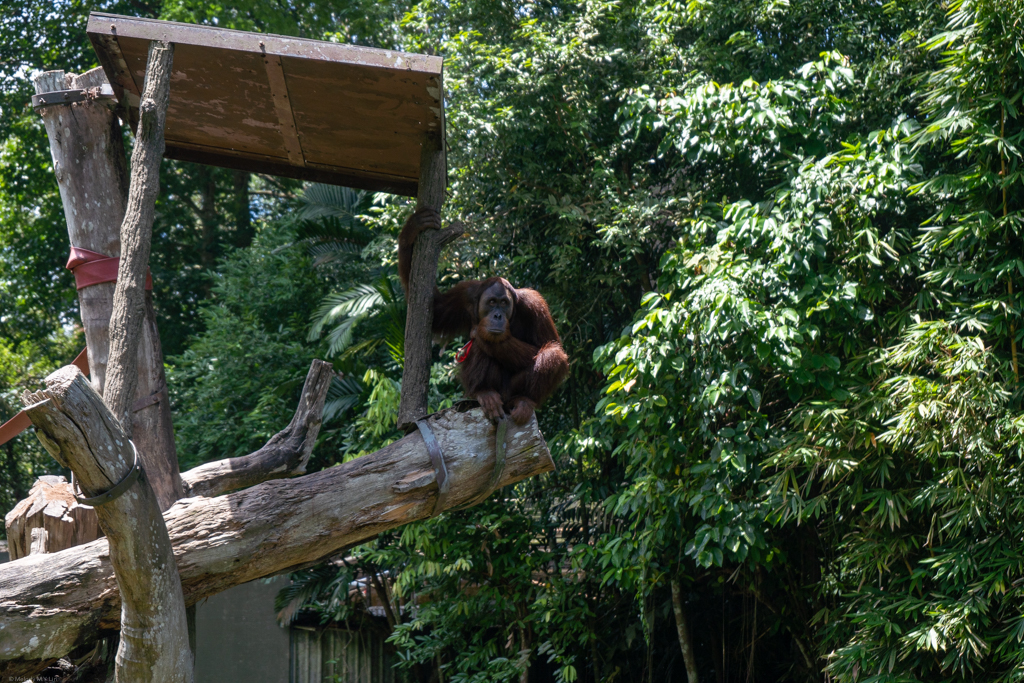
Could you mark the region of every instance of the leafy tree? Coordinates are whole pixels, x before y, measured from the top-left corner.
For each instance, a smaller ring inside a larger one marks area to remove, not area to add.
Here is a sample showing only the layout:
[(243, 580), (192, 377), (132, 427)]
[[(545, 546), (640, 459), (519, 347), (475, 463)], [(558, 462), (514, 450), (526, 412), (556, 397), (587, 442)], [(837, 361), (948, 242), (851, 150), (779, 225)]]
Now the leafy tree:
[(169, 358), (168, 383), (175, 416), (175, 431), (183, 469), (211, 460), (243, 455), (259, 448), (289, 420), (315, 348), (303, 343), (303, 332), (317, 293), (323, 285), (288, 227), (272, 221), (262, 226), (250, 248), (235, 251), (222, 261), (215, 276), (211, 296), (200, 309), (205, 328), (180, 356)]
[[(356, 619), (352, 582), (372, 585), (387, 606), (387, 631), (405, 669), (423, 680), (678, 680), (692, 672), (707, 680), (999, 680), (1020, 677), (1020, 367), (1020, 108), (1022, 50), (1018, 0), (893, 3), (545, 0), (514, 5), (486, 0), (405, 3), (321, 2), (299, 6), (244, 2), (215, 5), (169, 0), (146, 10), (167, 18), (445, 55), (450, 177), (446, 213), (471, 228), (444, 256), (440, 286), (496, 273), (545, 294), (574, 363), (569, 381), (538, 414), (559, 470), (500, 493), (482, 505), (405, 528), (352, 551), (343, 562), (301, 572), (281, 602), (284, 618), (306, 608), (325, 621)], [(411, 207), (406, 200), (348, 192), (177, 164), (168, 166), (154, 264), (167, 347), (177, 352), (171, 378), (181, 450), (188, 463), (244, 452), (281, 427), (311, 355), (328, 353), (339, 373), (313, 466), (327, 466), (395, 440), (404, 303), (394, 279), (394, 236)], [(0, 315), (3, 397), (47, 358), (63, 358), (75, 307), (60, 266), (59, 211), (37, 122), (8, 107), (27, 86), (17, 71), (3, 72), (0, 190)], [(24, 50), (19, 65), (34, 66), (48, 54), (88, 57), (37, 5), (22, 4), (2, 26), (45, 25), (55, 39)], [(430, 405), (442, 406), (459, 395), (450, 347), (434, 356)]]

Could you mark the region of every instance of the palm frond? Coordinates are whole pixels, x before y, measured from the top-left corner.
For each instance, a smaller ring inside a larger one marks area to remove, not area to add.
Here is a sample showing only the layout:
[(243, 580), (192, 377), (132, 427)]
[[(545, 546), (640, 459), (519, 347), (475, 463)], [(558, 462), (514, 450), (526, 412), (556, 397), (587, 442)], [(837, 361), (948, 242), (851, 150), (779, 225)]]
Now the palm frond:
[(318, 267), (335, 261), (344, 256), (346, 257), (357, 256), (362, 252), (362, 246), (351, 242), (323, 242), (310, 244), (308, 248), (308, 254), (314, 259), (313, 262), (314, 267)]
[(323, 411), (322, 421), (326, 422), (340, 415), (351, 408), (357, 405), (365, 392), (365, 388), (359, 380), (353, 377), (348, 377), (341, 379), (335, 377), (332, 381), (328, 391)]
[[(341, 355), (345, 358), (358, 354), (368, 355), (380, 345), (385, 345), (394, 364), (401, 367), (404, 351), (405, 304), (393, 272), (385, 269), (370, 284), (361, 284), (339, 293), (333, 293), (324, 298), (312, 317), (312, 324), (307, 340), (314, 341), (320, 338), (327, 326), (332, 326), (327, 334), (328, 352), (331, 356)], [(355, 328), (364, 320), (369, 318), (374, 321), (372, 336), (353, 346)]]
[(342, 352), (348, 348), (352, 342), (354, 329), (362, 317), (347, 317), (330, 330), (327, 336), (328, 348), (328, 355), (333, 356)]
[(379, 291), (375, 286), (367, 284), (360, 284), (343, 292), (330, 294), (326, 296), (311, 317), (313, 324), (307, 337), (307, 341), (314, 341), (320, 338), (324, 326), (341, 320), (343, 325), (347, 319), (363, 316), (375, 308), (385, 304), (384, 300)]
[(370, 195), (364, 191), (357, 191), (350, 188), (316, 183), (310, 183), (306, 187), (301, 200), (303, 205), (299, 212), (299, 219), (304, 220), (332, 217), (336, 217), (346, 221), (352, 221), (369, 206)]
[(393, 317), (389, 317), (384, 326), (385, 331), (384, 340), (392, 360), (400, 369), (404, 364), (404, 321), (397, 321)]
[(344, 220), (339, 217), (326, 217), (315, 220), (301, 220), (296, 227), (296, 234), (302, 240), (312, 242), (335, 242), (352, 243), (363, 247), (370, 242), (373, 236), (372, 232), (360, 221), (354, 217), (350, 220)]
[(379, 346), (385, 341), (380, 338), (371, 338), (351, 345), (342, 352), (339, 356), (340, 361), (359, 355), (369, 355)]

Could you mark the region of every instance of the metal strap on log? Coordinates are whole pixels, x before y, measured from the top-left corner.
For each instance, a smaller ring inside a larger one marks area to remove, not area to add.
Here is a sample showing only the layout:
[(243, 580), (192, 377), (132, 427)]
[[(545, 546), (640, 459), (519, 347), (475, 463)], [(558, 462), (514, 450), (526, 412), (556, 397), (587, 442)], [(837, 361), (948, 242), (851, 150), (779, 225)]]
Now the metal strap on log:
[[(451, 485), (451, 481), (440, 446), (432, 431), (426, 418), (415, 421), (416, 426), (422, 437), (429, 454), (438, 487), (438, 495), (430, 516), (435, 517), (447, 508), (447, 500)], [(495, 450), (495, 464), (488, 485), (488, 494), (496, 489), (504, 471), (506, 456), (505, 440), (508, 428), (508, 418), (502, 418), (496, 426), (494, 446)]]
[(137, 448), (133, 442), (129, 439), (134, 455), (133, 463), (130, 469), (120, 482), (104, 493), (91, 497), (84, 497), (79, 495), (79, 489), (73, 473), (71, 482), (73, 495), (78, 503), (94, 507), (111, 502), (126, 492), (139, 478), (142, 472)]
[(115, 96), (112, 88), (108, 83), (96, 88), (70, 89), (39, 93), (32, 96), (32, 108), (37, 111), (50, 106), (64, 105), (96, 99), (109, 99), (113, 101)]
[(496, 489), (497, 485), (501, 478), (504, 469), (506, 458), (505, 439), (508, 427), (508, 419), (504, 418), (499, 421), (496, 429), (495, 440), (495, 466), (490, 481), (489, 486), (492, 490)]
[(416, 425), (426, 445), (435, 474), (438, 487), (438, 495), (430, 516), (436, 516), (445, 509), (450, 486), (450, 480), (439, 444), (425, 419), (416, 420)]

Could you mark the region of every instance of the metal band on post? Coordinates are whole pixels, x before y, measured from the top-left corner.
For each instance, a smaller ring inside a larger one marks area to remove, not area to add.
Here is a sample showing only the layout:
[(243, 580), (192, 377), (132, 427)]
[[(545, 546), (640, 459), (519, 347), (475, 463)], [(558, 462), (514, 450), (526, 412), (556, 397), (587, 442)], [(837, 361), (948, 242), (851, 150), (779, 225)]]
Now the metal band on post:
[(450, 480), (439, 444), (425, 419), (420, 419), (415, 423), (423, 439), (428, 451), (435, 474), (438, 487), (438, 496), (431, 514), (432, 518), (445, 509), (445, 504), (450, 488)]
[(72, 104), (94, 98), (113, 99), (114, 95), (112, 88), (108, 83), (98, 88), (82, 89), (74, 89), (46, 92), (33, 95), (31, 100), (33, 108), (38, 111), (39, 109), (51, 106)]
[(125, 493), (138, 479), (142, 470), (139, 460), (138, 452), (133, 442), (129, 439), (129, 443), (133, 446), (134, 460), (131, 468), (128, 473), (124, 476), (120, 482), (106, 492), (97, 496), (88, 498), (80, 497), (77, 493), (79, 489), (72, 473), (72, 491), (75, 498), (78, 503), (95, 507), (96, 506), (108, 503), (114, 500)]

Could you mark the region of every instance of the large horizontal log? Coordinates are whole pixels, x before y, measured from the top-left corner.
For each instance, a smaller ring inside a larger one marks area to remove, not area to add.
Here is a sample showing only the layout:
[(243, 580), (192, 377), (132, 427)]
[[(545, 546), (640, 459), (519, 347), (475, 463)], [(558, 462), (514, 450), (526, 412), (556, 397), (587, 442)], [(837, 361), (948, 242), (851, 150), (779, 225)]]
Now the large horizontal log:
[[(233, 586), (326, 558), (388, 530), (431, 515), (438, 491), (426, 446), (416, 431), (380, 451), (323, 471), (293, 479), (276, 480), (214, 498), (182, 498), (164, 514), (182, 581), (186, 604), (190, 605)], [(27, 678), (75, 648), (93, 643), (101, 630), (119, 627), (120, 602), (105, 539), (51, 554), (33, 555), (0, 566), (0, 680)], [(447, 509), (479, 503), (491, 493), (490, 478), (495, 464), (494, 427), (479, 408), (463, 413), (451, 408), (428, 419), (443, 453), (451, 484), (445, 505)], [(554, 469), (549, 451), (534, 419), (521, 428), (511, 424), (506, 437), (506, 463), (496, 487), (502, 487)]]

